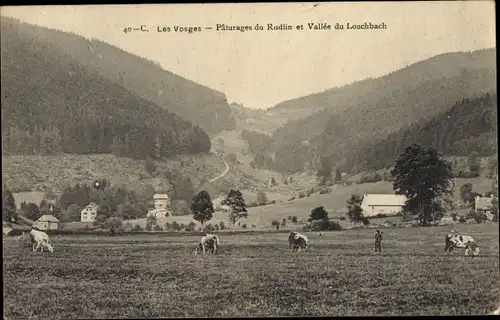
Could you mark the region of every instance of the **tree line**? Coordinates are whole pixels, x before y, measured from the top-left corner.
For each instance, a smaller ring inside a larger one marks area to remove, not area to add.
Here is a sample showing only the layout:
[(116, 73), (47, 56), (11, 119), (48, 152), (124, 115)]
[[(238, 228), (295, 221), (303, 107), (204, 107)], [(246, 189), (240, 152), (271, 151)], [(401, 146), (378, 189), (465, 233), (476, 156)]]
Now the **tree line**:
[[(46, 42), (40, 42), (34, 47), (30, 38), (23, 33), (2, 37), (2, 63), (9, 67), (2, 74), (2, 130), (3, 150), (4, 154), (53, 154), (60, 152), (81, 154), (104, 153), (112, 153), (121, 156), (143, 159), (147, 157), (167, 157), (179, 154), (208, 152), (210, 148), (210, 138), (206, 132), (188, 121), (133, 92), (75, 60), (60, 50), (56, 50)], [(10, 28), (5, 29), (2, 21), (2, 31), (13, 32)]]
[(409, 145), (417, 143), (435, 148), (445, 155), (462, 156), (468, 156), (472, 153), (478, 156), (487, 156), (497, 153), (496, 139), (497, 115), (497, 95), (488, 93), (475, 98), (465, 99), (456, 103), (447, 111), (429, 120), (424, 120), (414, 123), (408, 127), (391, 134), (385, 139), (377, 140), (354, 149), (353, 153), (349, 154), (344, 164), (355, 171), (362, 170), (375, 170), (391, 166), (398, 155)]

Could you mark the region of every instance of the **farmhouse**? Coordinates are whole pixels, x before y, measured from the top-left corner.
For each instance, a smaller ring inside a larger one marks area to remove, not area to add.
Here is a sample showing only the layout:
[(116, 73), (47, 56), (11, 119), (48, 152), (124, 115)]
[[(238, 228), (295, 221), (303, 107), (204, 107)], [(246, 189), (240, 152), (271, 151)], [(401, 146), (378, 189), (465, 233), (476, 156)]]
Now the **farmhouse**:
[(362, 200), (361, 207), (363, 211), (363, 215), (367, 217), (372, 217), (380, 214), (389, 215), (395, 215), (401, 212), (407, 198), (403, 195), (387, 194), (365, 194)]
[(96, 220), (98, 208), (97, 204), (91, 202), (81, 210), (81, 222), (93, 222)]
[(153, 210), (149, 210), (147, 216), (153, 216), (156, 218), (162, 218), (167, 217), (172, 215), (172, 213), (170, 209), (170, 205), (171, 203), (168, 194), (156, 194), (153, 196), (154, 204), (154, 208)]
[(480, 212), (485, 214), (488, 220), (492, 221), (494, 217), (493, 214), (493, 205), (492, 201), (493, 199), (493, 195), (489, 196), (491, 197), (486, 197), (476, 196), (475, 201), (475, 211), (476, 213), (480, 213)]
[(48, 215), (44, 215), (37, 220), (35, 221), (34, 226), (39, 229), (42, 230), (54, 230), (58, 229), (59, 221), (59, 220), (52, 215), (46, 214)]
[(475, 211), (478, 212), (491, 213), (491, 212), (493, 208), (492, 199), (493, 201), (493, 195), (489, 197), (486, 197), (476, 196), (475, 201)]

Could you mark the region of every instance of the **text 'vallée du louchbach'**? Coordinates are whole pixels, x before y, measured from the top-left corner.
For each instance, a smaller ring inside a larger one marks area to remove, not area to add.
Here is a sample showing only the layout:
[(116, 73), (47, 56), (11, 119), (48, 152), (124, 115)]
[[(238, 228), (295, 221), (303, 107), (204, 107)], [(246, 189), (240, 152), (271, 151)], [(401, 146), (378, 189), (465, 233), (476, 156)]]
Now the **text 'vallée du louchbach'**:
[[(324, 23), (315, 23), (311, 22), (306, 24), (291, 25), (286, 23), (278, 24), (266, 23), (268, 24), (257, 24), (253, 26), (249, 25), (236, 25), (216, 24), (215, 28), (211, 27), (191, 26), (180, 26), (176, 25), (172, 26), (168, 26), (158, 25), (153, 28), (153, 32), (162, 33), (178, 32), (190, 34), (200, 32), (203, 30), (228, 31), (237, 31), (241, 32), (250, 31), (269, 31), (308, 30), (318, 31), (339, 30), (364, 30), (387, 29), (387, 25), (383, 22), (376, 24), (370, 22), (358, 23), (349, 23), (343, 24), (339, 23), (331, 24), (323, 22)], [(150, 28), (145, 25), (141, 25), (140, 27), (125, 27), (123, 32), (128, 33), (134, 31), (145, 32), (149, 32)]]

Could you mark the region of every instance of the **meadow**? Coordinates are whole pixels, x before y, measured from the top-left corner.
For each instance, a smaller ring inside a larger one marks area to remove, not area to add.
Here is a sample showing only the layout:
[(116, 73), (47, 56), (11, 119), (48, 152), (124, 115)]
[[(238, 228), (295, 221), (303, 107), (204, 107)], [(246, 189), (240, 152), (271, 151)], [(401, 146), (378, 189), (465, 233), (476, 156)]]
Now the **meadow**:
[(75, 236), (52, 236), (56, 251), (52, 253), (34, 253), (12, 238), (4, 238), (4, 315), (6, 319), (131, 318), (166, 317), (331, 316), (454, 315), (487, 314), (498, 308), (500, 294), (498, 224), (460, 225), (460, 232), (473, 236), (482, 248), (478, 257), (465, 257), (462, 250), (457, 249), (451, 256), (443, 256), (444, 238), (450, 227), (384, 229), (383, 253), (375, 253), (373, 249), (373, 229), (354, 229), (327, 233), (323, 236), (306, 232), (312, 243), (309, 252), (289, 252), (286, 233), (238, 234), (220, 233), (221, 247), (218, 254), (211, 256), (194, 255), (193, 251), (199, 236), (170, 236), (161, 234), (110, 236), (79, 235)]

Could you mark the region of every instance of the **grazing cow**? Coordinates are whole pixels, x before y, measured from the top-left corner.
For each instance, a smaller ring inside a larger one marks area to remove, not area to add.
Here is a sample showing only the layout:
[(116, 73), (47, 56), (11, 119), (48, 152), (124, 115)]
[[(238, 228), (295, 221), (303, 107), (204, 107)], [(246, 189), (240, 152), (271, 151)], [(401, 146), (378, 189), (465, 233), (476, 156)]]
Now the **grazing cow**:
[(33, 252), (37, 251), (39, 248), (43, 253), (44, 246), (50, 253), (54, 252), (54, 247), (46, 233), (42, 231), (34, 229), (30, 230), (29, 235), (31, 240)]
[(309, 248), (309, 241), (307, 237), (297, 232), (291, 232), (289, 236), (289, 240), (290, 248), (292, 248), (292, 251), (300, 251), (301, 249), (305, 251)]
[(289, 235), (288, 239), (289, 241), (289, 247), (291, 250), (295, 241), (294, 239), (295, 235), (301, 234), (298, 232), (291, 232)]
[(303, 251), (307, 251), (309, 248), (309, 242), (308, 238), (304, 235), (300, 234), (294, 236), (295, 244), (294, 249), (298, 251), (305, 250)]
[(208, 234), (203, 237), (195, 250), (195, 254), (202, 252), (204, 255), (207, 251), (207, 247), (209, 249), (208, 251), (210, 255), (216, 253), (218, 247), (220, 242), (218, 236), (213, 234)]
[(480, 249), (471, 236), (460, 235), (456, 234), (448, 234), (445, 239), (445, 253), (451, 253), (454, 248), (465, 248), (465, 254), (467, 257), (470, 253), (474, 256), (478, 255)]

